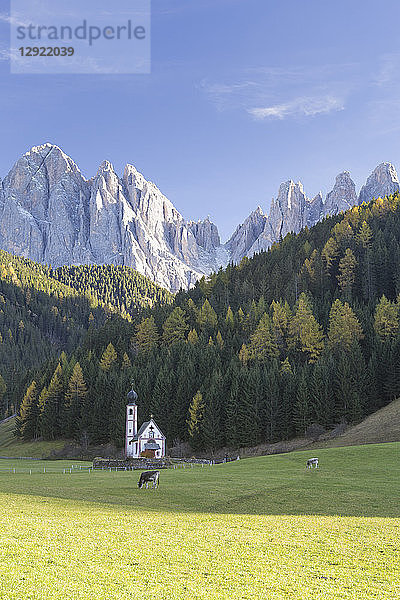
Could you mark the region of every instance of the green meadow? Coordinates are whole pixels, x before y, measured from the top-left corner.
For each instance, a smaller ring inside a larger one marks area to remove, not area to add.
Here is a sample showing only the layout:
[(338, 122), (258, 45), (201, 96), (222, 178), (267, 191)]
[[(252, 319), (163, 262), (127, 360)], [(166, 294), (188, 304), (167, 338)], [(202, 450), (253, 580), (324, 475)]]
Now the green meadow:
[(0, 537), (0, 598), (13, 600), (76, 599), (95, 600), (146, 598), (153, 599), (363, 599), (394, 600), (400, 597), (400, 442), (312, 451), (320, 460), (320, 469), (305, 470), (305, 459), (311, 456), (308, 452), (253, 458), (215, 466), (162, 471), (159, 490), (137, 489), (138, 472), (90, 472), (76, 468), (69, 474), (70, 465), (85, 464), (68, 461), (44, 461), (0, 460)]

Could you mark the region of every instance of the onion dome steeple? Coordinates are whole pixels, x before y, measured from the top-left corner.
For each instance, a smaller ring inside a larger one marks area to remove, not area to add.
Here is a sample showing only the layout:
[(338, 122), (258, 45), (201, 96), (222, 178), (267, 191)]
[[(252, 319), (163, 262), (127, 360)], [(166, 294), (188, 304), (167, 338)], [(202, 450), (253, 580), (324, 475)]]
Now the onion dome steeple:
[(128, 392), (127, 396), (128, 404), (131, 405), (136, 405), (136, 404), (138, 397), (138, 396), (136, 392), (133, 388), (134, 383), (132, 380), (132, 387), (130, 391)]

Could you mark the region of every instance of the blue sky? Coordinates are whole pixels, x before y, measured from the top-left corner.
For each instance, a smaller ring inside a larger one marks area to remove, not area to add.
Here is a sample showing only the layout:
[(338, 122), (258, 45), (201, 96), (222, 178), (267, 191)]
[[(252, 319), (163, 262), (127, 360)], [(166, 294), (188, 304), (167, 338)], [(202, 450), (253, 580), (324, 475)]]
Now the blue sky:
[[(0, 0), (0, 177), (4, 177), (17, 158), (32, 146), (49, 141), (57, 144), (76, 161), (85, 176), (91, 177), (106, 157), (120, 174), (128, 161), (159, 186), (186, 218), (198, 219), (210, 214), (225, 240), (258, 204), (267, 211), (271, 198), (276, 195), (280, 182), (290, 178), (303, 181), (307, 195), (330, 191), (337, 173), (349, 169), (358, 188), (377, 164), (388, 160), (400, 167), (400, 48), (398, 40), (399, 0), (228, 0), (152, 0), (152, 70), (150, 75), (11, 75), (8, 58), (8, 1)], [(112, 0), (113, 10), (117, 10), (119, 0)]]

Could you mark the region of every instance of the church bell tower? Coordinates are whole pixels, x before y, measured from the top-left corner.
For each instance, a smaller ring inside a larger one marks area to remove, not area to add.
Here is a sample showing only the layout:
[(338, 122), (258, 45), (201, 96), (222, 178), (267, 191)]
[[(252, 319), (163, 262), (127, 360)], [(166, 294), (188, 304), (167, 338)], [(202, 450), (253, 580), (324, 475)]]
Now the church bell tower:
[(136, 392), (133, 388), (133, 381), (132, 383), (132, 388), (129, 392), (127, 396), (128, 401), (126, 409), (126, 434), (125, 451), (126, 457), (137, 456), (137, 442), (134, 441), (137, 435), (137, 406), (136, 402), (138, 397)]

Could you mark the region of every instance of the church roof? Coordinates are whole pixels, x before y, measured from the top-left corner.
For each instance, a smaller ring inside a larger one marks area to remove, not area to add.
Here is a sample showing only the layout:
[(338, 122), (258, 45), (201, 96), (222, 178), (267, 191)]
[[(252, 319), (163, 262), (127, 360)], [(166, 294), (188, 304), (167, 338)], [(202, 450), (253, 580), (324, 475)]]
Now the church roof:
[(162, 437), (166, 438), (165, 437), (161, 430), (152, 418), (150, 420), (143, 423), (139, 429), (137, 433), (134, 437), (133, 440), (138, 440), (140, 436), (144, 433), (145, 429), (152, 423), (153, 423), (160, 433)]
[(139, 429), (137, 435), (139, 436), (143, 433), (146, 428), (150, 423), (150, 421), (147, 421), (143, 423)]

